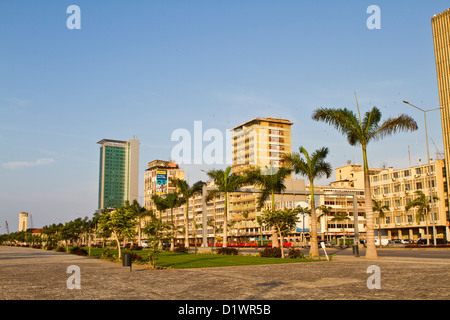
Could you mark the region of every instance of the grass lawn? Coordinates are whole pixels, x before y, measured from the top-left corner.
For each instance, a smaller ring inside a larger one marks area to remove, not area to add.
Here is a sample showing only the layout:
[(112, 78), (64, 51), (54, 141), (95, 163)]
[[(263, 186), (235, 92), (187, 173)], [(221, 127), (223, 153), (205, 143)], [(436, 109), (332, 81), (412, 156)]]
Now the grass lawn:
[[(300, 259), (288, 259), (259, 257), (240, 255), (228, 255), (206, 254), (195, 254), (191, 253), (187, 254), (167, 252), (162, 252), (159, 257), (157, 264), (157, 266), (177, 269), (190, 268), (220, 267), (225, 266), (257, 265), (266, 264), (298, 263), (301, 262), (312, 262), (318, 260)], [(142, 256), (143, 263), (147, 263), (149, 250), (138, 250), (132, 252)], [(103, 249), (99, 248), (91, 248), (91, 256), (101, 257)], [(110, 252), (117, 255), (117, 249), (110, 249)], [(131, 252), (128, 250), (122, 250), (122, 252)]]

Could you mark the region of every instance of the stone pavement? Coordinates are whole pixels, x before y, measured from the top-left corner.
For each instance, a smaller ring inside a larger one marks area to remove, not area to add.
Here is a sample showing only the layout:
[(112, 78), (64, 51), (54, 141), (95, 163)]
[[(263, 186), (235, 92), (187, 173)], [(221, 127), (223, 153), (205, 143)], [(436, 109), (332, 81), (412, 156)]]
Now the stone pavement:
[[(363, 257), (337, 256), (334, 261), (309, 263), (189, 269), (150, 270), (144, 266), (133, 265), (132, 270), (119, 264), (99, 259), (27, 248), (0, 246), (0, 300), (191, 300), (435, 300), (448, 300), (450, 296), (450, 259), (381, 258), (370, 260)], [(67, 282), (72, 273), (67, 273), (67, 268), (73, 264), (80, 268), (80, 289), (68, 289)], [(373, 274), (367, 272), (368, 266), (377, 265), (380, 269), (380, 289), (368, 289), (367, 281)]]

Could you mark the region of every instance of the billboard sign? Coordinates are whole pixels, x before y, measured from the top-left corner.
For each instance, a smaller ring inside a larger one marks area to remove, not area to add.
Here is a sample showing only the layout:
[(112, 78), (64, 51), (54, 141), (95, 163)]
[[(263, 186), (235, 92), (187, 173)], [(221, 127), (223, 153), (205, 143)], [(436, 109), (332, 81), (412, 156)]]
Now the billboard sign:
[(156, 175), (157, 175), (156, 179), (157, 177), (156, 193), (159, 194), (167, 194), (168, 190), (167, 184), (168, 184), (167, 170), (157, 170)]

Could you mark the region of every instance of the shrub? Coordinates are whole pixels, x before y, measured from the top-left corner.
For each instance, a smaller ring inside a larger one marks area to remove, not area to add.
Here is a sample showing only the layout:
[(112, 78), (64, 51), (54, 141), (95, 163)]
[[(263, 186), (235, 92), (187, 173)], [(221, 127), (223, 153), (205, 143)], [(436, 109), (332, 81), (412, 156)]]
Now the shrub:
[(297, 249), (295, 249), (291, 248), (288, 253), (288, 257), (291, 258), (298, 258), (302, 259), (304, 258), (304, 254), (301, 250)]
[(56, 251), (57, 252), (66, 252), (66, 251), (65, 247), (61, 246), (57, 248)]
[(46, 250), (53, 250), (54, 248), (54, 247), (50, 245), (48, 246), (47, 246)]
[(268, 257), (277, 258), (281, 258), (281, 249), (278, 247), (271, 248), (269, 247), (270, 248), (265, 248), (263, 252), (261, 253), (261, 257)]
[(238, 249), (234, 248), (224, 247), (223, 248), (219, 248), (217, 251), (217, 254), (224, 255), (238, 255)]
[(88, 251), (82, 248), (76, 247), (75, 247), (70, 250), (71, 255), (72, 254), (75, 254), (81, 256), (86, 256), (88, 255)]
[(116, 259), (115, 255), (111, 253), (110, 249), (109, 248), (105, 248), (102, 252), (102, 254), (101, 258), (106, 259), (108, 259), (112, 261)]
[(177, 246), (176, 248), (175, 246), (174, 252), (177, 253), (188, 253), (189, 250), (187, 250), (189, 249), (183, 246)]
[(131, 244), (130, 250), (143, 250), (143, 247), (141, 246), (136, 245), (138, 244), (133, 244), (132, 246)]

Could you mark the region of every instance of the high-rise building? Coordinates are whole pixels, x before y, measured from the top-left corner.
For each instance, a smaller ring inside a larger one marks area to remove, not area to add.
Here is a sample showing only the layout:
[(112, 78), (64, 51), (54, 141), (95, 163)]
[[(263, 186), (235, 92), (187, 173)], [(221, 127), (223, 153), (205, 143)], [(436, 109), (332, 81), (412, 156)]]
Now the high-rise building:
[(18, 232), (27, 231), (28, 227), (28, 217), (29, 213), (25, 212), (20, 212), (19, 215), (19, 225)]
[(288, 154), (292, 152), (291, 141), (291, 126), (294, 124), (288, 120), (273, 118), (255, 118), (240, 125), (233, 128), (232, 141), (232, 164), (233, 172), (240, 173), (250, 167), (271, 168), (269, 167), (277, 168), (283, 165), (283, 155)]
[(100, 147), (99, 191), (98, 209), (111, 208), (118, 208), (123, 206), (126, 200), (131, 201), (138, 200), (139, 146), (139, 140), (133, 138), (127, 141), (104, 139), (98, 142)]
[(171, 182), (171, 178), (184, 180), (185, 177), (184, 170), (180, 169), (179, 165), (172, 161), (155, 160), (148, 163), (148, 167), (145, 172), (144, 199), (144, 206), (149, 209), (154, 209), (153, 206), (152, 195), (163, 195), (177, 191), (175, 185)]
[[(450, 9), (449, 9), (441, 13), (432, 17), (432, 27), (434, 43), (438, 87), (441, 110), (441, 118), (443, 134), (443, 139), (445, 158), (446, 175), (447, 179), (446, 185), (447, 196), (450, 194), (449, 189), (448, 177), (450, 177)], [(448, 199), (446, 197), (446, 202), (447, 212), (449, 206)]]

